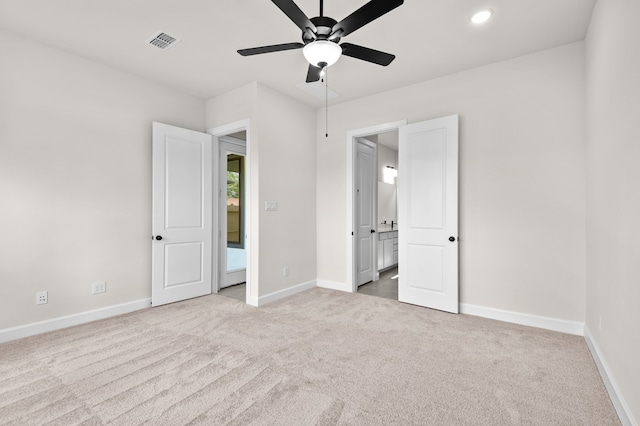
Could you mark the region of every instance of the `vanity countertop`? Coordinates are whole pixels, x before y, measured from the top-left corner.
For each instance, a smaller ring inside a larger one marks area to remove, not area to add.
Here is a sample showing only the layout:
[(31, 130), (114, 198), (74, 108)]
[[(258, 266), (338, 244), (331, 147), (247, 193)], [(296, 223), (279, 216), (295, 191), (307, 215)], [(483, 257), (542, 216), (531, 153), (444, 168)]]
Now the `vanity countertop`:
[(390, 224), (380, 224), (379, 226), (378, 224), (377, 232), (380, 233), (387, 232), (396, 231), (399, 229), (398, 228), (397, 224), (394, 224), (392, 228)]

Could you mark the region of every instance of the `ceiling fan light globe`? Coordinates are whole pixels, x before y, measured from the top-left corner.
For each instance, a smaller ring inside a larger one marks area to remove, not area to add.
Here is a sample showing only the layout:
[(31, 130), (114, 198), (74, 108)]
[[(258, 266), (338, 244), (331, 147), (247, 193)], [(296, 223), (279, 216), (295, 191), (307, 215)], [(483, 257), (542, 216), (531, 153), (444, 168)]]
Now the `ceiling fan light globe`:
[(326, 66), (331, 66), (339, 59), (342, 53), (342, 48), (337, 43), (324, 40), (316, 40), (304, 46), (303, 50), (303, 54), (306, 60), (312, 65), (318, 67), (320, 63), (326, 63)]

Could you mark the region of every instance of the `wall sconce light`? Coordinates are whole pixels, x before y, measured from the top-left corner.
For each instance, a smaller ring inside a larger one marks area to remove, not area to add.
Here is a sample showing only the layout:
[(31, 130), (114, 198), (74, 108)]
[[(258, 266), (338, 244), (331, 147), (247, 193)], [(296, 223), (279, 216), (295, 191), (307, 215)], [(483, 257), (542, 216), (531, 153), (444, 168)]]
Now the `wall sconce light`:
[(395, 178), (397, 177), (398, 173), (396, 168), (392, 166), (387, 165), (383, 170), (383, 182), (385, 183), (394, 184), (395, 182)]
[(397, 169), (395, 167), (388, 165), (387, 165), (385, 169), (385, 173), (392, 177), (397, 177), (398, 173)]

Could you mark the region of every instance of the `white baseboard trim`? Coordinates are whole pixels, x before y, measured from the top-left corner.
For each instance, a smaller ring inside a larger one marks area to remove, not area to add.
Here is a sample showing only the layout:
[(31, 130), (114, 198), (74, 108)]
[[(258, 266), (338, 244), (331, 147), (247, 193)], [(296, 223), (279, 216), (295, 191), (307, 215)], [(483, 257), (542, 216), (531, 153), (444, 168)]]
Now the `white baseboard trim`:
[(252, 297), (247, 303), (254, 306), (262, 306), (269, 303), (288, 297), (300, 292), (313, 288), (317, 287), (317, 283), (316, 280), (314, 280), (303, 283), (259, 297), (257, 299)]
[(501, 321), (566, 333), (580, 336), (584, 336), (584, 323), (565, 320), (522, 313), (468, 304), (460, 304), (460, 312), (464, 314), (483, 317)]
[(317, 280), (317, 286), (319, 287), (336, 290), (347, 292), (352, 292), (352, 288), (348, 285), (346, 283), (342, 283), (325, 280)]
[(593, 339), (588, 327), (584, 326), (584, 338), (593, 358), (602, 379), (622, 424), (626, 426), (637, 426), (638, 422), (634, 418), (632, 413), (619, 390), (613, 377), (610, 373), (610, 370), (597, 345)]
[(146, 308), (151, 307), (151, 299), (149, 298), (106, 307), (43, 321), (0, 330), (0, 343), (6, 342), (68, 327), (82, 324), (97, 320), (127, 313)]

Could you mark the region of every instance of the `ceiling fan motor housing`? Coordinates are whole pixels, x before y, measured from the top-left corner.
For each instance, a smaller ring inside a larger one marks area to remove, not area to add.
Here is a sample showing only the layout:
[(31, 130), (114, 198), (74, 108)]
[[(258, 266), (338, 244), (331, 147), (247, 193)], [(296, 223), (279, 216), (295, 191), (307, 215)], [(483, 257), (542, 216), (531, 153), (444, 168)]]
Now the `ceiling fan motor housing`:
[[(314, 24), (317, 30), (315, 33), (312, 31), (304, 31), (302, 34), (302, 39), (305, 45), (309, 43), (316, 40), (328, 40), (331, 35), (333, 27), (337, 24), (336, 20), (332, 18), (324, 16), (321, 16), (308, 19)], [(335, 36), (331, 38), (332, 42), (338, 43), (340, 40), (340, 38)]]

